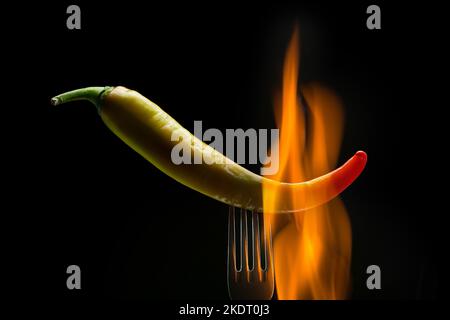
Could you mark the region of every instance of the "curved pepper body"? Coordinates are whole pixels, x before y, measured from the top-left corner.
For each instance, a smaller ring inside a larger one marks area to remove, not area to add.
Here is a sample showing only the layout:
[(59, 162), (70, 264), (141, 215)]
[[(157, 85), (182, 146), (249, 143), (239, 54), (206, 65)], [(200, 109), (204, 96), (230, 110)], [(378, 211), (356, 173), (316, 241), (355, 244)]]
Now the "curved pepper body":
[[(158, 106), (137, 92), (123, 87), (107, 88), (98, 88), (97, 95), (85, 96), (81, 93), (75, 94), (87, 89), (77, 90), (57, 96), (52, 100), (55, 105), (74, 100), (85, 99), (95, 103), (102, 119), (109, 129), (134, 150), (162, 171), (174, 179), (190, 188), (226, 204), (251, 210), (263, 211), (263, 187), (270, 192), (272, 188), (287, 201), (281, 199), (275, 213), (283, 213), (301, 211), (320, 205), (334, 198), (352, 183), (364, 169), (367, 159), (366, 153), (360, 151), (339, 168), (323, 176), (306, 182), (296, 183), (285, 183), (271, 180), (253, 173), (227, 158), (223, 155), (194, 136)], [(203, 164), (175, 164), (170, 157), (174, 146), (181, 143), (189, 144), (187, 147), (191, 152), (201, 154), (203, 158)], [(292, 201), (288, 201), (294, 196), (300, 199), (300, 206), (293, 207)], [(182, 140), (172, 141), (174, 136), (182, 137)]]

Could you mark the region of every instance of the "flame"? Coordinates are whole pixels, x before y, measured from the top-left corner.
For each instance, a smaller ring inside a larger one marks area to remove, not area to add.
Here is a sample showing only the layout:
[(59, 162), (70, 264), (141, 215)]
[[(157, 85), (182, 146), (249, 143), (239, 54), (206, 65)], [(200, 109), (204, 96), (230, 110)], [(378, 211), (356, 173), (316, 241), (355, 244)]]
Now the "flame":
[[(265, 215), (270, 221), (273, 231), (273, 254), (277, 297), (282, 300), (299, 299), (343, 299), (347, 297), (349, 286), (349, 277), (351, 257), (351, 227), (345, 207), (340, 199), (336, 198), (332, 201), (319, 207), (302, 212), (284, 215)], [(280, 157), (279, 171), (272, 179), (288, 182), (296, 182), (305, 181), (327, 173), (336, 167), (341, 142), (343, 126), (343, 116), (341, 104), (337, 96), (331, 91), (317, 84), (304, 85), (298, 93), (299, 51), (299, 30), (295, 27), (285, 58), (281, 96), (275, 104), (277, 125), (280, 129), (279, 153)], [(263, 186), (264, 212), (273, 212), (277, 206), (278, 190), (269, 189)], [(300, 200), (293, 197), (289, 200), (294, 203)]]

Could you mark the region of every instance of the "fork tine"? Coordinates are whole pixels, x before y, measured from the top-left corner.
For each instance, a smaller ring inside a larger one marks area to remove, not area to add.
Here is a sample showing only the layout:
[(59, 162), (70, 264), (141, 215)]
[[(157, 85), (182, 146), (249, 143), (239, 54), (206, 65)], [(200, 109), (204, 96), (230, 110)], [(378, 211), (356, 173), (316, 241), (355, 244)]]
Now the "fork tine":
[(236, 280), (236, 274), (237, 268), (236, 263), (237, 265), (236, 258), (236, 248), (235, 225), (235, 208), (231, 206), (229, 208), (228, 231), (228, 260), (227, 258), (228, 264), (228, 275), (230, 278), (230, 275), (235, 282)]
[(254, 238), (253, 243), (253, 271), (256, 271), (259, 281), (262, 281), (262, 274), (261, 253), (261, 247), (260, 228), (259, 217), (260, 217), (258, 213), (253, 211), (252, 213), (252, 217), (253, 237)]
[(247, 220), (247, 214), (246, 210), (241, 208), (240, 212), (240, 216), (241, 244), (241, 266), (240, 271), (245, 271), (245, 272), (249, 271), (248, 252), (248, 234), (247, 229), (248, 231)]
[(264, 223), (264, 236), (265, 260), (265, 267), (264, 272), (265, 270), (264, 276), (272, 278), (273, 276), (273, 265), (272, 248), (272, 244), (271, 225), (269, 219), (269, 217), (264, 217), (263, 221)]

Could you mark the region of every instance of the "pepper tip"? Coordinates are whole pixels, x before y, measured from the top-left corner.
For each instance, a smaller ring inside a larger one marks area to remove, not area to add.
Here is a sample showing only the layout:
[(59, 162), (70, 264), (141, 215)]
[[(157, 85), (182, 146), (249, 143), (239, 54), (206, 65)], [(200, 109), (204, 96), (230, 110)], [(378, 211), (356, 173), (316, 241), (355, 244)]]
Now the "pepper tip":
[(365, 163), (367, 160), (367, 154), (363, 151), (357, 151), (355, 155), (357, 157), (362, 161)]

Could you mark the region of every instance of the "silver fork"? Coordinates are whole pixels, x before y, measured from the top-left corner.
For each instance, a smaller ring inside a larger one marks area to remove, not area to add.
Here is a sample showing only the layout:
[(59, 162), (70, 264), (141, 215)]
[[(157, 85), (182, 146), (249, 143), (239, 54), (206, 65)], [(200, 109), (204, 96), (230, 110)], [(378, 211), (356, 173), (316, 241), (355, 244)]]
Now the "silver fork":
[[(228, 290), (231, 299), (244, 300), (271, 300), (274, 290), (274, 280), (272, 250), (271, 231), (270, 224), (265, 226), (263, 219), (262, 213), (251, 212), (252, 235), (251, 240), (253, 245), (251, 246), (253, 255), (249, 256), (249, 243), (247, 213), (245, 209), (240, 209), (239, 216), (240, 250), (239, 249), (240, 261), (240, 266), (237, 266), (237, 244), (235, 228), (235, 219), (236, 211), (234, 207), (230, 206), (229, 209), (228, 234), (228, 257), (227, 264)], [(252, 267), (250, 270), (250, 258), (252, 258)], [(260, 220), (262, 223), (262, 228), (260, 228)], [(262, 262), (264, 260), (264, 268)]]

